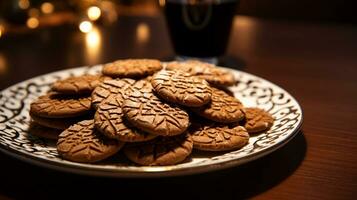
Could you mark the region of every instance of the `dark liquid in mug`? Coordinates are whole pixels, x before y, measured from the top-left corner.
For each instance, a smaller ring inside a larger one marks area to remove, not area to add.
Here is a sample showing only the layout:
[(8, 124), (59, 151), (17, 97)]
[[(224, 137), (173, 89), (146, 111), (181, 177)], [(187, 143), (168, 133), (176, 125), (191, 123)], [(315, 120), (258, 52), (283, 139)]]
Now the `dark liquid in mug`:
[(178, 55), (197, 57), (212, 57), (221, 55), (225, 52), (231, 28), (232, 20), (236, 10), (237, 2), (239, 1), (231, 1), (220, 3), (211, 3), (213, 4), (203, 3), (189, 4), (178, 1), (166, 0), (165, 12), (166, 18), (172, 42), (175, 50)]

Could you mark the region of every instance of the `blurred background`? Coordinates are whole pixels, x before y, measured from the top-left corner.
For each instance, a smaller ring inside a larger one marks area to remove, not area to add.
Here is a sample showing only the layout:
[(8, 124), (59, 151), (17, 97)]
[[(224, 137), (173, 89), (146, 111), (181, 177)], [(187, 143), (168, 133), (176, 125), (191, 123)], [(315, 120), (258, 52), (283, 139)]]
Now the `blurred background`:
[[(8, 73), (16, 75), (16, 71), (21, 70), (23, 78), (28, 78), (34, 75), (47, 72), (46, 67), (51, 67), (51, 70), (66, 68), (84, 65), (92, 65), (111, 61), (119, 58), (132, 57), (152, 57), (166, 60), (171, 58), (174, 54), (166, 28), (165, 21), (161, 11), (165, 4), (165, 0), (0, 0), (0, 82)], [(239, 20), (235, 22), (236, 30), (240, 30), (245, 27), (251, 29), (254, 24), (254, 18), (293, 21), (301, 23), (346, 24), (354, 26), (357, 22), (354, 1), (339, 0), (241, 0), (237, 12)], [(242, 42), (238, 42), (243, 48), (251, 48), (251, 46), (243, 47), (249, 38), (239, 34), (238, 38), (242, 37)], [(29, 66), (38, 65), (39, 63), (43, 66), (43, 70), (39, 69), (34, 73)], [(245, 16), (254, 16), (250, 18)], [(240, 52), (246, 52), (239, 49)]]

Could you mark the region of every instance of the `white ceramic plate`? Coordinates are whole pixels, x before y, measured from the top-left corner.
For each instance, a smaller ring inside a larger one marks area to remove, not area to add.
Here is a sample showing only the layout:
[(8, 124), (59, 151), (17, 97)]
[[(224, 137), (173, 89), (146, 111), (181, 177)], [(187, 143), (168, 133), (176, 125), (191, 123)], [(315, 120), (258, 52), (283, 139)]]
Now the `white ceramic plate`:
[(60, 170), (83, 174), (120, 177), (138, 177), (171, 176), (198, 173), (221, 169), (241, 164), (261, 157), (277, 149), (285, 144), (293, 137), (297, 134), (302, 122), (302, 110), (298, 103), (288, 92), (268, 81), (250, 74), (235, 70), (231, 70), (239, 81), (236, 86), (230, 87), (230, 89), (234, 94), (246, 107), (255, 106), (269, 111), (276, 119), (273, 127), (267, 132), (256, 135), (251, 137), (248, 145), (241, 149), (235, 151), (220, 153), (200, 152), (194, 151), (190, 159), (183, 163), (171, 166), (157, 167), (145, 167), (132, 164), (125, 159), (123, 155), (119, 154), (113, 158), (97, 164), (83, 164), (64, 160), (59, 157), (53, 142), (45, 140), (32, 136), (28, 132), (30, 119), (29, 114), (30, 103), (39, 96), (45, 93), (50, 89), (50, 85), (57, 80), (75, 75), (90, 74), (97, 74), (102, 67), (100, 66), (78, 68), (56, 72), (41, 76), (19, 83), (4, 90), (0, 94), (0, 150), (5, 153), (28, 162), (50, 168)]

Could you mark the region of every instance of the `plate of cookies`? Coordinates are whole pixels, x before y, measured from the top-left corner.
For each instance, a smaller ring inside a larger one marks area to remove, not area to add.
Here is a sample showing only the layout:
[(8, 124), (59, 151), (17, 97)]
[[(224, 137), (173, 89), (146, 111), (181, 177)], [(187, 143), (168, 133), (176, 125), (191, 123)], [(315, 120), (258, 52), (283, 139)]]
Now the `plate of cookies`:
[(245, 72), (218, 66), (194, 60), (165, 62), (153, 59), (124, 59), (101, 65), (64, 70), (36, 77), (22, 82), (1, 91), (0, 96), (0, 151), (28, 162), (53, 169), (82, 174), (117, 177), (140, 177), (173, 176), (200, 173), (236, 166), (266, 155), (284, 145), (299, 132), (302, 122), (302, 109), (293, 96), (280, 87), (264, 79)]

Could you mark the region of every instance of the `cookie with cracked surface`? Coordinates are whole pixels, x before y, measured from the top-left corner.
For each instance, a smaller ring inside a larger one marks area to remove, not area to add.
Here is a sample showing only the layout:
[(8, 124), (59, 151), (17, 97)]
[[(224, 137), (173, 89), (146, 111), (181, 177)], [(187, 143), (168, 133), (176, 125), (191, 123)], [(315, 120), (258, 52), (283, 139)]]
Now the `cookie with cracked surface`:
[(142, 165), (156, 166), (173, 165), (179, 163), (183, 161), (192, 153), (193, 143), (190, 135), (186, 134), (176, 136), (170, 137), (159, 137), (152, 140), (146, 142), (134, 143), (129, 144), (124, 147), (124, 153), (129, 159), (135, 163)]
[(211, 90), (208, 83), (203, 79), (196, 77), (178, 70), (176, 71), (163, 70), (153, 75), (151, 82), (152, 85), (156, 94), (166, 101), (190, 107), (199, 107), (204, 105), (208, 103), (211, 99)]
[(189, 61), (181, 62), (176, 62), (178, 61), (171, 62), (167, 64), (166, 69), (171, 70), (180, 70), (195, 76), (197, 76), (204, 79), (208, 82), (214, 85), (221, 86), (229, 86), (233, 85), (237, 82), (236, 81), (233, 74), (227, 70), (223, 69), (211, 64), (195, 60), (187, 60)]
[(81, 75), (83, 76), (70, 77), (66, 79), (57, 81), (58, 82), (53, 83), (52, 88), (53, 91), (64, 94), (71, 95), (89, 94), (93, 91), (95, 87), (105, 80), (108, 80), (112, 78), (104, 76), (96, 75)]
[(128, 121), (136, 127), (142, 130), (152, 134), (166, 136), (171, 136), (180, 134), (184, 132), (187, 128), (189, 124), (189, 117), (187, 113), (183, 110), (177, 106), (166, 103), (161, 100), (153, 93), (151, 84), (145, 80), (141, 80), (134, 84), (132, 92), (127, 95), (127, 99), (125, 99), (122, 108), (125, 116)]
[(245, 128), (237, 124), (232, 124), (228, 125), (226, 124), (220, 124), (213, 122), (194, 122), (190, 127), (188, 131), (192, 136), (193, 144), (194, 148), (197, 149), (207, 151), (223, 151), (239, 149), (247, 144), (249, 140), (249, 134)]
[(125, 92), (126, 94), (129, 90), (130, 92), (130, 88), (135, 82), (135, 80), (126, 78), (122, 78), (124, 79), (119, 79), (107, 80), (103, 82), (96, 87), (92, 93), (91, 97), (92, 99), (92, 106), (96, 108), (100, 102), (101, 103), (104, 99), (110, 98), (109, 97), (114, 95), (122, 101), (124, 100)]
[(70, 127), (61, 133), (58, 138), (57, 145), (57, 150), (60, 156), (65, 159), (77, 162), (91, 163), (103, 160), (113, 155), (119, 151), (124, 144), (125, 143), (115, 140), (106, 138), (101, 134), (94, 128), (94, 120), (86, 120), (78, 123)]
[(77, 117), (63, 118), (58, 118), (54, 120), (53, 118), (49, 118), (41, 117), (37, 116), (32, 113), (30, 113), (30, 115), (33, 121), (42, 126), (44, 126), (50, 128), (62, 130), (66, 129), (70, 126), (80, 121), (87, 119), (93, 118), (93, 116), (89, 115)]
[(206, 105), (202, 107), (196, 108), (192, 108), (193, 111), (199, 115), (210, 120), (223, 123), (228, 123), (237, 122), (243, 119), (244, 117), (243, 105), (242, 104), (239, 100), (223, 91), (212, 87), (212, 93), (211, 102)]
[(245, 115), (244, 126), (249, 133), (255, 133), (267, 130), (268, 129), (273, 125), (274, 121), (274, 119), (272, 115), (264, 110), (259, 108), (245, 108)]
[(55, 129), (42, 126), (35, 122), (31, 122), (30, 125), (28, 132), (29, 134), (42, 138), (46, 139), (57, 140), (58, 138), (58, 136), (62, 131), (58, 129)]
[(119, 77), (122, 78), (141, 78), (146, 76), (151, 75), (158, 71), (162, 69), (162, 65), (160, 61), (155, 59), (125, 59), (121, 60), (118, 60), (111, 63), (108, 63), (103, 66), (102, 74), (115, 78)]
[(109, 138), (117, 139), (121, 141), (128, 142), (136, 142), (147, 141), (152, 139), (156, 137), (156, 135), (150, 134), (146, 132), (139, 130), (128, 123), (124, 117), (121, 106), (122, 102), (121, 103), (122, 99), (115, 96), (111, 96), (99, 104), (94, 118), (95, 122), (95, 126), (97, 129), (99, 131)]
[(87, 114), (91, 111), (91, 97), (80, 97), (76, 98), (69, 96), (51, 92), (51, 93), (41, 96), (38, 99), (31, 103), (30, 108), (30, 113), (36, 116), (48, 118), (59, 118), (74, 117), (81, 116)]

